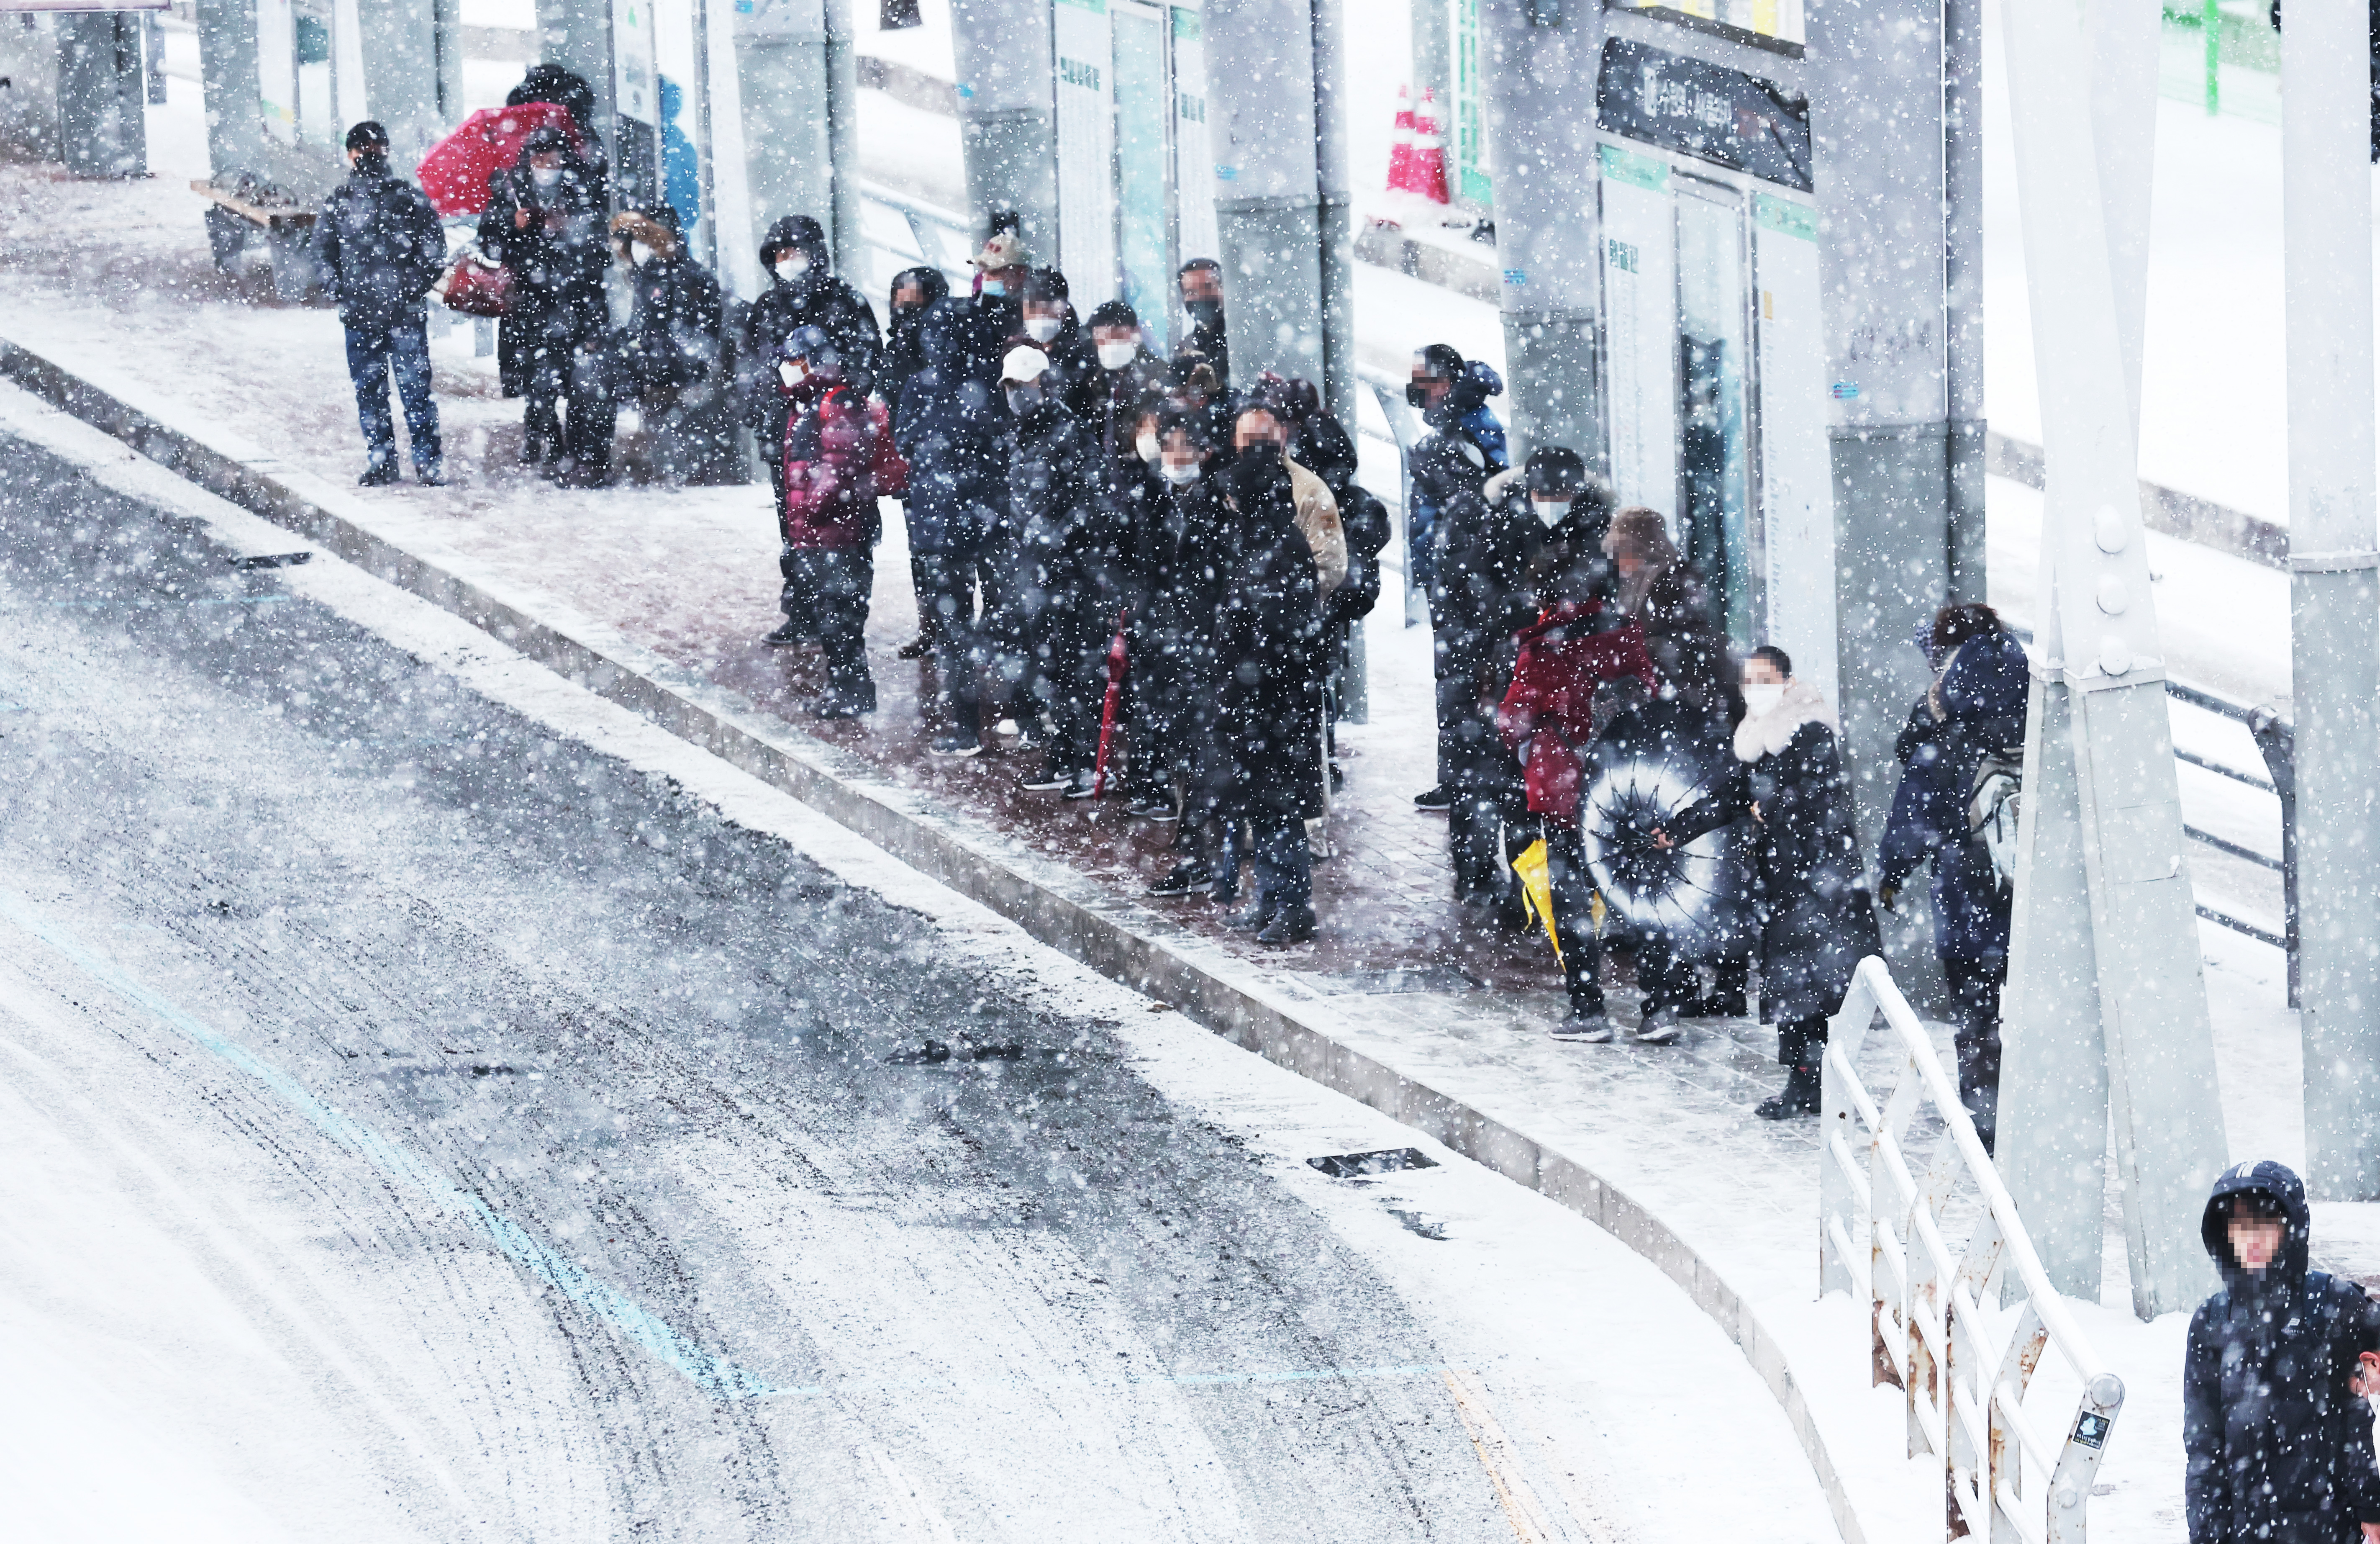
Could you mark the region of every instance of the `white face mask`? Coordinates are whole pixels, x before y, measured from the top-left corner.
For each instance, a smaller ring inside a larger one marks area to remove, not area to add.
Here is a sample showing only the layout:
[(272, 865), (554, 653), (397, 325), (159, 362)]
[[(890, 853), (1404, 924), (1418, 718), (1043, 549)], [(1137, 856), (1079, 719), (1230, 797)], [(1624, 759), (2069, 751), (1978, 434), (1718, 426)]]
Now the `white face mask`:
[(1099, 345), (1098, 358), (1101, 367), (1111, 371), (1123, 370), (1133, 361), (1137, 352), (1137, 346), (1130, 342), (1111, 342)]
[(1062, 323), (1060, 318), (1028, 318), (1025, 323), (1025, 333), (1036, 342), (1046, 344), (1054, 339), (1061, 332)]
[(1145, 462), (1155, 464), (1161, 459), (1161, 445), (1155, 433), (1141, 433), (1135, 440), (1135, 447), (1138, 455)]
[(806, 275), (809, 270), (810, 262), (806, 253), (796, 250), (781, 257), (774, 265), (775, 272), (780, 277), (788, 281), (796, 280)]
[(646, 265), (651, 261), (655, 254), (653, 249), (642, 242), (632, 240), (629, 244), (629, 252), (632, 262), (640, 267)]
[(1532, 498), (1530, 503), (1535, 514), (1544, 527), (1550, 529), (1559, 525), (1568, 513), (1571, 506), (1568, 500), (1544, 500)]
[(1166, 463), (1161, 466), (1161, 475), (1168, 483), (1177, 487), (1186, 486), (1197, 480), (1201, 468), (1196, 462), (1181, 464)]
[(797, 384), (807, 378), (808, 371), (802, 364), (793, 361), (784, 361), (779, 365), (778, 371), (783, 382), (789, 386)]
[(562, 169), (558, 167), (531, 166), (531, 175), (534, 184), (540, 188), (549, 188), (557, 184), (562, 176)]
[(1742, 690), (1749, 716), (1759, 717), (1770, 712), (1781, 703), (1785, 689), (1782, 684), (1767, 685), (1745, 685)]

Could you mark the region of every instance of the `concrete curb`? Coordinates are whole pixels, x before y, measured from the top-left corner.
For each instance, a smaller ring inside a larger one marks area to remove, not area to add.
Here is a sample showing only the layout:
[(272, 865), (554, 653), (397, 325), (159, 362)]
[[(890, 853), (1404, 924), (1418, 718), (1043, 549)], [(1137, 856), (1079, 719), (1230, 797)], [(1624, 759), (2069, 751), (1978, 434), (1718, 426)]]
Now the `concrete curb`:
[(40, 355), (0, 338), (0, 375), (199, 486), (313, 541), (369, 572), (455, 614), (573, 681), (780, 789), (1099, 973), (1170, 1003), (1238, 1046), (1378, 1110), (1592, 1221), (1667, 1273), (1733, 1340), (1775, 1395), (1799, 1436), (1845, 1544), (1868, 1544), (1858, 1515), (1783, 1350), (1736, 1290), (1656, 1215), (1593, 1172), (1512, 1126), (1390, 1067), (1330, 1032), (1345, 1021), (1325, 1003), (1294, 1001), (1256, 969), (1191, 933), (922, 795), (880, 782), (856, 757), (803, 734), (585, 617), (540, 618), (461, 576), (395, 545), (337, 510), (360, 504), (352, 493), (260, 451), (219, 448), (158, 421)]

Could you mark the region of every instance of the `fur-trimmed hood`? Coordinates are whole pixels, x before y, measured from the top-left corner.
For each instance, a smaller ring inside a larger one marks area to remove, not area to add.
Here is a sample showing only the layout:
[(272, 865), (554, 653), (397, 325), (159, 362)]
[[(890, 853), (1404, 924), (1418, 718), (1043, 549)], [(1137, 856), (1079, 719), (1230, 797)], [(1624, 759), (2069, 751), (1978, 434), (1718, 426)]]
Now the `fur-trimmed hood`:
[(1763, 756), (1783, 752), (1802, 725), (1816, 722), (1833, 732), (1838, 727), (1834, 711), (1815, 687), (1797, 678), (1787, 683), (1780, 702), (1767, 713), (1747, 716), (1736, 726), (1732, 748), (1738, 760), (1748, 763), (1756, 761)]
[(680, 253), (681, 242), (676, 231), (662, 221), (640, 212), (630, 210), (621, 212), (612, 218), (611, 230), (615, 242), (640, 241), (652, 249), (658, 259), (665, 261), (674, 261)]

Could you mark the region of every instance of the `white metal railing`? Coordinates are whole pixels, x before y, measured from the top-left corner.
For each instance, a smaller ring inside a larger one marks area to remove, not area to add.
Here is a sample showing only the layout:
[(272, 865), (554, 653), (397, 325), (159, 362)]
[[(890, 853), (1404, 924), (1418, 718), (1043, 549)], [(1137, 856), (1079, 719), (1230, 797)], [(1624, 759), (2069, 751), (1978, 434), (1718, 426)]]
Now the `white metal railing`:
[[(1821, 1154), (1821, 1291), (1866, 1292), (1871, 1307), (1873, 1381), (1900, 1385), (1906, 1397), (1910, 1457), (1931, 1453), (1945, 1464), (1948, 1539), (1978, 1533), (1993, 1544), (2083, 1544), (2092, 1483), (2124, 1395), (2123, 1381), (2100, 1361), (2053, 1288), (1929, 1036), (1879, 958), (1861, 962), (1840, 1012), (1833, 1018), (1823, 1066)], [(2027, 1416), (2022, 1403), (2046, 1347), (2054, 1347), (2082, 1385), (2079, 1407), (2061, 1435), (2043, 1432)], [(1865, 1037), (1880, 1013), (1899, 1049), (1897, 1078), (1880, 1104), (1857, 1073)], [(1954, 1257), (1939, 1228), (1963, 1171), (1984, 1206), (1965, 1249)], [(1929, 1103), (1947, 1127), (1927, 1161), (1907, 1149), (1912, 1122)], [(2001, 1298), (2022, 1300), (2015, 1313), (1985, 1307)]]

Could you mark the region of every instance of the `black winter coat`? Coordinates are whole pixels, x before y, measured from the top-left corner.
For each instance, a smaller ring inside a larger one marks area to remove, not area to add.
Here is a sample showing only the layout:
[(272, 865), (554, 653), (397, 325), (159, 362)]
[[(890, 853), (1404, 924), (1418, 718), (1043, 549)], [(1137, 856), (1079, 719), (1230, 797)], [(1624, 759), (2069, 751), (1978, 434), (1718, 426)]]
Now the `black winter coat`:
[(1021, 306), (1012, 298), (949, 296), (929, 307), (920, 327), (920, 346), (927, 365), (907, 382), (893, 419), (895, 444), (911, 465), (909, 522), (912, 546), (922, 553), (960, 549), (989, 538), (1004, 500), (1005, 437), (1010, 417), (999, 379), (1008, 342), (1021, 328)]
[(1184, 715), (1200, 723), (1212, 721), (1217, 686), (1213, 635), (1230, 579), (1228, 539), (1232, 518), (1211, 476), (1179, 489), (1150, 476), (1127, 492), (1129, 576), (1135, 602), (1129, 643), (1135, 685), (1160, 715)]
[(632, 317), (618, 339), (636, 383), (643, 391), (684, 389), (714, 378), (720, 365), (722, 310), (721, 290), (711, 274), (690, 258), (681, 255), (664, 259), (658, 256), (634, 272)]
[(1088, 647), (1093, 635), (1102, 647), (1112, 631), (1112, 615), (1102, 618), (1103, 576), (1114, 562), (1120, 542), (1099, 497), (1096, 449), (1088, 433), (1060, 400), (1043, 400), (1014, 421), (1007, 478), (1010, 524), (1015, 534), (1017, 558), (1006, 629), (1018, 647), (1060, 650)]
[(510, 285), (499, 338), (499, 368), (507, 395), (525, 391), (538, 353), (565, 350), (607, 332), (610, 321), (604, 286), (611, 252), (601, 184), (593, 169), (573, 161), (552, 188), (540, 189), (531, 178), (526, 152), (517, 164), (492, 180), (492, 198), (477, 229), (481, 250), (510, 271)]
[[(2360, 1350), (2380, 1350), (2380, 1307), (2354, 1283), (2308, 1270), (2309, 1214), (2301, 1183), (2285, 1166), (2268, 1161), (2237, 1165), (2216, 1183), (2202, 1221), (2202, 1239), (2228, 1283), (2195, 1311), (2188, 1333), (2183, 1388), (2188, 1531), (2191, 1544), (2356, 1544), (2362, 1521), (2380, 1522), (2380, 1466), (2375, 1466), (2372, 1409), (2348, 1388)], [(2240, 1269), (2229, 1245), (2225, 1201), (2242, 1192), (2274, 1197), (2286, 1214), (2282, 1249), (2262, 1274)]]
[(930, 306), (949, 294), (947, 282), (937, 268), (911, 268), (895, 276), (893, 291), (913, 284), (924, 292), (924, 302), (905, 310), (895, 306), (889, 310), (884, 346), (875, 388), (888, 407), (897, 409), (908, 381), (925, 368), (927, 360), (923, 349), (923, 325)]
[(442, 274), (445, 261), (445, 238), (434, 208), (416, 186), (394, 176), (383, 157), (361, 158), (346, 182), (329, 195), (315, 229), (315, 255), (329, 290), (347, 324), (365, 328), (420, 321), (425, 316), (425, 295)]
[(1448, 654), (1447, 666), (1487, 675), (1500, 693), (1511, 675), (1518, 652), (1514, 635), (1536, 621), (1546, 602), (1540, 589), (1557, 577), (1564, 578), (1566, 598), (1609, 604), (1616, 581), (1611, 565), (1600, 548), (1610, 517), (1597, 500), (1574, 499), (1563, 519), (1549, 529), (1537, 519), (1515, 477), (1498, 490), (1497, 497), (1465, 496), (1453, 505), (1437, 530), (1438, 647)]
[(1755, 912), (1760, 932), (1762, 1015), (1766, 1022), (1791, 1023), (1837, 1013), (1860, 958), (1881, 953), (1880, 938), (1859, 853), (1851, 791), (1835, 734), (1822, 719), (1823, 705), (1815, 691), (1793, 682), (1778, 711), (1737, 726), (1734, 765), (1720, 786), (1670, 821), (1667, 833), (1679, 845), (1760, 810), (1750, 834)]
[(747, 424), (776, 444), (787, 416), (784, 399), (776, 390), (777, 350), (788, 337), (804, 326), (817, 325), (833, 340), (843, 357), (844, 379), (862, 394), (873, 390), (882, 363), (882, 342), (871, 307), (851, 286), (826, 272), (821, 259), (814, 255), (812, 272), (796, 284), (771, 275), (771, 286), (753, 301), (747, 314), (738, 353), (738, 375)]
[(1268, 457), (1256, 466), (1270, 474), (1260, 495), (1247, 492), (1254, 478), (1236, 479), (1238, 509), (1226, 534), (1228, 580), (1213, 628), (1219, 678), (1217, 736), (1222, 781), (1219, 807), (1225, 818), (1308, 820), (1326, 813), (1321, 744), (1323, 693), (1329, 664), (1316, 566), (1310, 548), (1294, 523), (1294, 502), (1285, 465)]
[(1946, 960), (1994, 970), (2003, 968), (2010, 942), (2013, 890), (2001, 888), (1981, 839), (1968, 832), (1967, 808), (1979, 764), (1989, 751), (2022, 754), (2031, 676), (2022, 644), (2003, 631), (1972, 637), (1957, 649), (1936, 685), (1913, 705), (1895, 747), (1903, 772), (1883, 838), (1878, 882), (1898, 888), (1930, 859), (1937, 955)]

